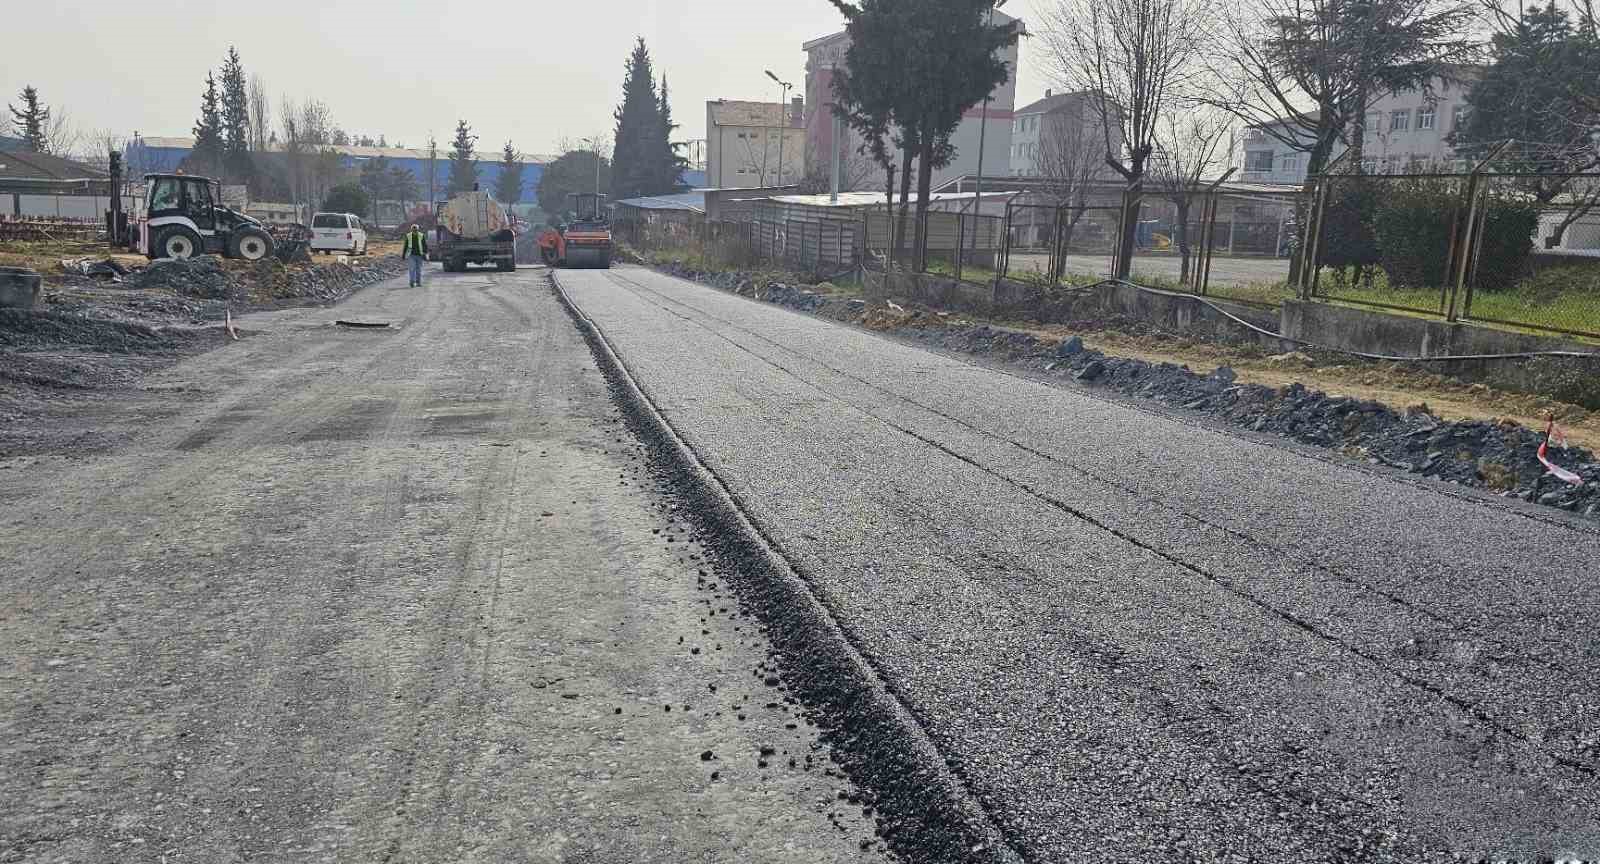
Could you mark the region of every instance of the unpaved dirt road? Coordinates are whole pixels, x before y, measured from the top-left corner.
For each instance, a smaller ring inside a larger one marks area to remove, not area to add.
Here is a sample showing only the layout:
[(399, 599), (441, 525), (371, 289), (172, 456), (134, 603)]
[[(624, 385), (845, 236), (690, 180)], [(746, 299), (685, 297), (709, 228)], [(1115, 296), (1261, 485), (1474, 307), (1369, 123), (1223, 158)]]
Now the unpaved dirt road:
[(1030, 380), (641, 269), (558, 273), (564, 291), (604, 335), (643, 392), (820, 595), (1016, 849), (1033, 861), (1423, 861), (1600, 859), (1600, 659), (1593, 636), (1600, 624), (1600, 532), (1569, 517), (1387, 472), (1064, 385)]
[[(367, 289), (341, 307), (246, 316), (244, 340), (147, 376), (136, 389), (106, 392), (50, 417), (32, 452), (0, 463), (0, 862), (503, 862), (868, 861), (882, 858), (854, 791), (832, 767), (800, 705), (763, 681), (767, 647), (691, 536), (672, 496), (649, 473), (574, 325), (553, 299), (542, 272), (434, 274), (424, 290), (405, 289), (403, 279)], [(392, 324), (388, 330), (340, 329), (338, 318)]]

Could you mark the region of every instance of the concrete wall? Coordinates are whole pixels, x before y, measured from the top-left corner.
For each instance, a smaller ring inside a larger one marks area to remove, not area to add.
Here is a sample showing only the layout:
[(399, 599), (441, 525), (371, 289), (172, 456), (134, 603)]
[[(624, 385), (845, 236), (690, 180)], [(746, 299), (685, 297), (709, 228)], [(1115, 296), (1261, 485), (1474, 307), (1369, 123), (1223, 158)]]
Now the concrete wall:
[[(1045, 291), (1028, 284), (1004, 280), (994, 285), (978, 285), (945, 278), (903, 273), (868, 273), (864, 288), (869, 299), (903, 299), (947, 310), (1040, 323), (1060, 323), (1116, 315), (1152, 323), (1168, 331), (1233, 342), (1255, 343), (1272, 352), (1297, 350), (1299, 340), (1338, 350), (1401, 357), (1515, 354), (1545, 351), (1572, 351), (1596, 354), (1591, 358), (1529, 360), (1524, 358), (1460, 360), (1429, 363), (1429, 370), (1514, 391), (1545, 395), (1596, 408), (1600, 377), (1600, 346), (1570, 340), (1314, 302), (1286, 301), (1280, 310), (1270, 310), (1191, 295), (1110, 283), (1085, 289)], [(1288, 339), (1255, 332), (1232, 320), (1229, 315)]]
[[(110, 206), (110, 198), (104, 195), (98, 196), (6, 194), (0, 197), (0, 214), (14, 216), (24, 216), (79, 219), (100, 221), (104, 219), (104, 213)], [(135, 199), (124, 197), (124, 212), (135, 212)]]

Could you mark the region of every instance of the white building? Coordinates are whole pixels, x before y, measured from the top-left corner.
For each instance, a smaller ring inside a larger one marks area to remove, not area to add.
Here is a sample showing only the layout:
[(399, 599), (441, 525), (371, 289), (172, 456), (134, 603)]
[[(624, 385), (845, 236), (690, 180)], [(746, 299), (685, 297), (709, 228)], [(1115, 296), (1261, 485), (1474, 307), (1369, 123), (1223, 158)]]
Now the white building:
[(805, 152), (804, 101), (797, 97), (791, 105), (721, 99), (707, 102), (707, 134), (705, 149), (707, 187), (720, 189), (783, 186), (798, 182), (806, 173)]
[[(1362, 151), (1363, 166), (1369, 173), (1399, 173), (1426, 168), (1449, 171), (1456, 156), (1447, 140), (1463, 120), (1467, 107), (1465, 98), (1478, 71), (1472, 67), (1459, 67), (1432, 80), (1430, 87), (1387, 94), (1374, 101), (1367, 113)], [(1246, 182), (1301, 184), (1306, 178), (1309, 137), (1302, 130), (1280, 123), (1276, 125), (1290, 136), (1308, 141), (1304, 148), (1293, 148), (1261, 126), (1246, 127), (1243, 144), (1244, 158), (1240, 179)], [(1338, 157), (1348, 149), (1344, 142), (1337, 142), (1329, 159)]]
[[(1013, 125), (1008, 174), (1020, 177), (1037, 177), (1049, 174), (1049, 153), (1064, 146), (1082, 149), (1075, 157), (1085, 159), (1094, 165), (1093, 176), (1110, 175), (1112, 170), (1103, 163), (1107, 144), (1094, 94), (1090, 90), (1056, 95), (1047, 89), (1043, 98), (1018, 110)], [(1121, 151), (1122, 131), (1119, 119), (1110, 144), (1114, 151)], [(1071, 139), (1066, 145), (1061, 141), (1063, 137)]]
[[(994, 177), (1009, 174), (1016, 95), (1016, 78), (1020, 40), (1001, 51), (1009, 72), (1006, 82), (993, 89), (986, 106), (981, 102), (969, 107), (951, 140), (957, 153), (949, 166), (933, 170), (932, 188), (937, 188), (958, 177), (979, 173), (979, 150), (983, 152), (983, 175)], [(802, 47), (807, 55), (805, 94), (810, 110), (805, 119), (807, 161), (826, 164), (829, 153), (833, 152), (832, 85), (835, 70), (844, 68), (846, 52), (851, 43), (847, 32), (843, 31), (806, 42)], [(863, 145), (859, 134), (846, 127), (844, 144), (847, 156), (854, 154)], [(1024, 27), (1019, 20), (997, 11), (992, 15), (995, 25), (1015, 24), (1019, 31)]]

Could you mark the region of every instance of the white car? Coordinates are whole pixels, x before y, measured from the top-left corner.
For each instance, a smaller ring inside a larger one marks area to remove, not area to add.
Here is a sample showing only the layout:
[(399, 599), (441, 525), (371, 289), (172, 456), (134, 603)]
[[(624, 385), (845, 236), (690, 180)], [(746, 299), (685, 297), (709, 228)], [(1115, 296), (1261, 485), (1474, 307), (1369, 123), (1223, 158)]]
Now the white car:
[(313, 235), (310, 246), (312, 252), (340, 252), (353, 255), (366, 254), (369, 239), (358, 216), (346, 213), (316, 213), (312, 222)]

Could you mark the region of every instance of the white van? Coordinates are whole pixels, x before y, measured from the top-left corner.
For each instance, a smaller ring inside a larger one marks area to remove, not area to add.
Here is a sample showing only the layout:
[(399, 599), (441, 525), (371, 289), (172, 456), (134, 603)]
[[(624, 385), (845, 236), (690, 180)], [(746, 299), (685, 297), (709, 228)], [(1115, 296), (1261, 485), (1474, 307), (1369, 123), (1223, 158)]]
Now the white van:
[(354, 255), (365, 254), (367, 250), (368, 238), (359, 218), (353, 214), (343, 213), (318, 213), (314, 215), (312, 226), (313, 234), (310, 247), (313, 252), (340, 252)]

